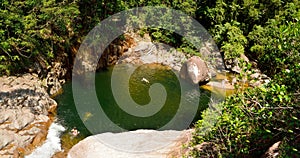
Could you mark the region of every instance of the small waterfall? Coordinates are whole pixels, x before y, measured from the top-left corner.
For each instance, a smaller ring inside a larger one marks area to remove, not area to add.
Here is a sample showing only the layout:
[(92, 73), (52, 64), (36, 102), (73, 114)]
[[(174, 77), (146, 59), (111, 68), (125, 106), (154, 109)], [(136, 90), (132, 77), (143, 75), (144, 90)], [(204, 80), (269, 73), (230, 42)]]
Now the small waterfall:
[(35, 149), (30, 155), (24, 157), (29, 158), (50, 158), (57, 152), (61, 151), (61, 145), (60, 136), (63, 131), (65, 131), (65, 128), (61, 125), (53, 122), (49, 128), (47, 137), (45, 143), (41, 146)]

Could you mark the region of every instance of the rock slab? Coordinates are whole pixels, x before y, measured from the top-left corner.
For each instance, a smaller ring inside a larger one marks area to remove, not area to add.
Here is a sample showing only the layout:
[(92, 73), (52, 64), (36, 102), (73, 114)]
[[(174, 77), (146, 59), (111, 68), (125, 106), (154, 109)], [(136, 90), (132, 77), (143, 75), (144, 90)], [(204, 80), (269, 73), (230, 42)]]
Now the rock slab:
[(181, 142), (186, 135), (185, 134), (189, 131), (180, 131), (168, 130), (164, 131), (146, 130), (136, 130), (138, 131), (133, 131), (121, 133), (105, 133), (92, 136), (88, 137), (77, 144), (70, 150), (68, 154), (68, 158), (95, 158), (93, 157), (102, 158), (108, 158), (106, 157), (115, 158), (122, 158), (126, 157), (133, 158), (159, 158), (168, 157), (176, 147), (180, 146), (182, 145), (177, 142)]

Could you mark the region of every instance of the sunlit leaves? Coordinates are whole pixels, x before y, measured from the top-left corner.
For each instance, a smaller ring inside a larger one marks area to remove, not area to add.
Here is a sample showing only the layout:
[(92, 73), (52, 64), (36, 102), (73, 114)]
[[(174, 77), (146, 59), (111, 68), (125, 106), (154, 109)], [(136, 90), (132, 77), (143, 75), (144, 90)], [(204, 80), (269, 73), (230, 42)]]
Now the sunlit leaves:
[[(47, 58), (53, 58), (56, 52), (53, 52), (53, 49), (64, 49), (64, 44), (66, 38), (70, 38), (74, 30), (70, 25), (79, 13), (78, 6), (73, 2), (57, 2), (54, 0), (48, 0), (38, 1), (34, 0), (24, 1), (14, 1), (2, 0), (0, 7), (0, 17), (1, 21), (0, 28), (0, 53), (9, 57), (2, 60), (0, 64), (5, 64), (9, 66), (2, 67), (16, 70), (25, 68), (25, 63), (30, 64), (26, 66), (32, 65), (28, 60), (34, 62), (34, 56), (37, 55), (43, 56)], [(4, 69), (0, 70), (0, 74), (5, 73)]]

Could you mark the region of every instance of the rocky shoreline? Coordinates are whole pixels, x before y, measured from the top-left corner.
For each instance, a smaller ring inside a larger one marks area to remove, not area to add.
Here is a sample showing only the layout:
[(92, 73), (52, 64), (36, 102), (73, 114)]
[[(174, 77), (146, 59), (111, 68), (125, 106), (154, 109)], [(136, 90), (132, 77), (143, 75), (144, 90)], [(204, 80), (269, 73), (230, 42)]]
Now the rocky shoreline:
[(34, 74), (26, 74), (17, 77), (13, 76), (5, 77), (7, 76), (0, 77), (0, 138), (0, 153), (1, 157), (5, 157), (9, 158), (16, 157), (22, 157), (28, 154), (37, 146), (41, 145), (41, 144), (47, 135), (48, 128), (53, 121), (53, 117), (57, 106), (57, 103), (52, 99), (51, 99), (39, 78)]
[[(57, 104), (52, 98), (62, 93), (62, 86), (66, 81), (71, 69), (66, 68), (64, 60), (68, 60), (64, 57), (58, 57), (57, 61), (51, 63), (51, 65), (46, 67), (41, 56), (38, 59), (28, 71), (28, 73), (15, 76), (4, 76), (0, 77), (0, 154), (2, 158), (10, 158), (23, 157), (30, 154), (36, 147), (41, 146), (46, 139), (50, 125), (54, 122)], [(119, 45), (111, 44), (109, 48), (104, 51), (105, 55), (99, 61), (97, 69), (101, 69), (107, 66), (115, 63), (117, 58), (132, 44), (128, 38), (127, 42), (119, 43)]]
[[(52, 98), (62, 92), (62, 86), (65, 82), (68, 72), (65, 67), (61, 58), (60, 61), (54, 62), (50, 66), (46, 68), (46, 72), (41, 71), (42, 67), (37, 65), (32, 71), (38, 73), (28, 73), (18, 76), (6, 76), (0, 77), (0, 156), (9, 158), (16, 157), (22, 157), (31, 153), (33, 149), (42, 144), (46, 137), (48, 128), (54, 120), (54, 115), (56, 110), (57, 104)], [(122, 43), (112, 44), (105, 50), (104, 54), (100, 59), (97, 66), (85, 62), (86, 71), (90, 71), (103, 68), (110, 65), (125, 63), (138, 64), (158, 63), (168, 66), (179, 73), (182, 67), (192, 56), (177, 51), (164, 45), (152, 43), (149, 37), (139, 38), (134, 35), (126, 35), (126, 41)], [(207, 72), (204, 77), (202, 75), (202, 82), (208, 77), (216, 76), (217, 70), (225, 66), (221, 60), (207, 62), (207, 66), (204, 66), (205, 70), (198, 70)], [(248, 74), (250, 78), (249, 82), (250, 86), (258, 86), (271, 80), (265, 75), (260, 73), (259, 70), (254, 70), (254, 73)], [(217, 56), (217, 51), (212, 48), (208, 43), (201, 50), (208, 56)], [(224, 78), (225, 88), (234, 89), (234, 83), (241, 82), (234, 78), (230, 82)], [(206, 85), (213, 86), (219, 86), (209, 81)]]

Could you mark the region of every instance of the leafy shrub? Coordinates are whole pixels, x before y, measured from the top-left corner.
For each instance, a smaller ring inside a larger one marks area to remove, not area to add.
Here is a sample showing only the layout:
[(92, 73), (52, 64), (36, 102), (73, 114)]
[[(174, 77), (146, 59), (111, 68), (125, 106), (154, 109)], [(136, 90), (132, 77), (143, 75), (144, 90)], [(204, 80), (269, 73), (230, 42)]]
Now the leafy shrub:
[[(273, 35), (277, 36), (278, 31), (272, 33), (273, 30), (268, 30), (270, 19), (274, 19), (275, 22), (282, 24), (287, 21), (295, 22), (299, 20), (299, 10), (300, 6), (298, 0), (287, 0), (289, 1), (275, 0), (260, 1), (254, 0), (245, 0), (242, 2), (235, 0), (218, 0), (214, 2), (206, 1), (198, 2), (198, 8), (196, 16), (197, 20), (207, 28), (215, 39), (226, 59), (236, 58), (241, 54), (245, 54), (254, 60), (259, 59), (258, 54), (254, 55), (250, 49), (254, 50), (254, 46), (260, 49), (262, 47), (257, 47), (262, 39), (262, 35), (257, 34), (257, 27), (261, 27), (260, 32), (264, 34), (263, 37), (270, 39), (275, 37)], [(253, 39), (253, 35), (247, 36), (250, 34), (255, 34), (260, 37)], [(270, 40), (266, 40), (265, 42), (270, 42)]]
[(46, 62), (55, 56), (53, 55), (58, 53), (66, 47), (70, 42), (74, 33), (74, 28), (72, 24), (79, 13), (77, 6), (72, 2), (57, 2), (54, 0), (33, 1), (35, 0), (25, 1), (15, 1), (11, 2), (7, 0), (3, 0), (0, 5), (0, 20), (1, 18), (0, 27), (0, 74), (7, 73), (11, 71), (21, 70), (32, 64), (31, 62), (35, 60), (35, 56), (39, 55), (44, 57)]
[(235, 21), (231, 24), (232, 23), (219, 24), (221, 25), (216, 25), (216, 28), (214, 34), (216, 34), (216, 36), (214, 36), (217, 42), (222, 41), (221, 46), (221, 50), (224, 54), (225, 60), (239, 58), (241, 54), (244, 54), (244, 46), (246, 45), (247, 41), (246, 37), (243, 35), (243, 31), (239, 29), (239, 23)]
[[(299, 118), (300, 114), (300, 108), (292, 94), (288, 93), (285, 85), (279, 85), (275, 83), (270, 84), (265, 86), (247, 90), (242, 93), (231, 96), (222, 104), (223, 108), (222, 113), (217, 122), (211, 131), (205, 133), (201, 132), (204, 122), (203, 120), (198, 121), (193, 143), (196, 144), (200, 144), (204, 142), (212, 142), (215, 146), (220, 156), (231, 157), (260, 156), (273, 144), (277, 141), (287, 139), (286, 143), (289, 144), (300, 132), (299, 126), (300, 122)], [(194, 151), (193, 154), (200, 157), (202, 153), (198, 151)], [(299, 151), (299, 146), (294, 146), (291, 150)], [(204, 113), (203, 119), (211, 114), (209, 113)], [(298, 154), (294, 152), (293, 154)]]
[(298, 48), (300, 40), (300, 35), (299, 31), (300, 27), (300, 22), (292, 23), (294, 22), (289, 22), (286, 24), (279, 25), (275, 19), (270, 19), (269, 25), (263, 28), (259, 26), (256, 26), (255, 29), (249, 36), (251, 40), (255, 45), (250, 48), (251, 52), (258, 58), (260, 64), (265, 66), (261, 66), (261, 69), (266, 71), (269, 75), (274, 75), (284, 69), (288, 68), (292, 64), (296, 63), (299, 58), (299, 52)]
[[(231, 157), (255, 157), (260, 156), (266, 152), (269, 147), (278, 141), (282, 141), (279, 151), (281, 157), (299, 157), (300, 143), (299, 133), (300, 134), (299, 122), (300, 110), (300, 91), (299, 87), (300, 79), (300, 59), (299, 52), (300, 38), (299, 33), (300, 5), (299, 1), (265, 1), (259, 4), (258, 1), (244, 1), (244, 4), (239, 4), (233, 0), (229, 1), (217, 1), (214, 5), (204, 1), (209, 4), (207, 8), (202, 8), (201, 13), (205, 14), (198, 19), (203, 19), (211, 21), (210, 29), (226, 58), (236, 57), (243, 52), (249, 57), (258, 62), (258, 66), (263, 72), (272, 77), (272, 81), (267, 85), (246, 90), (229, 97), (219, 106), (223, 107), (222, 115), (217, 118), (217, 123), (212, 128), (210, 132), (203, 133), (203, 127), (207, 124), (207, 120), (199, 120), (196, 126), (196, 130), (192, 146), (206, 142), (212, 143), (213, 150), (193, 150), (191, 155), (195, 157), (208, 156)], [(213, 114), (208, 110), (203, 113), (203, 118), (208, 117)]]

